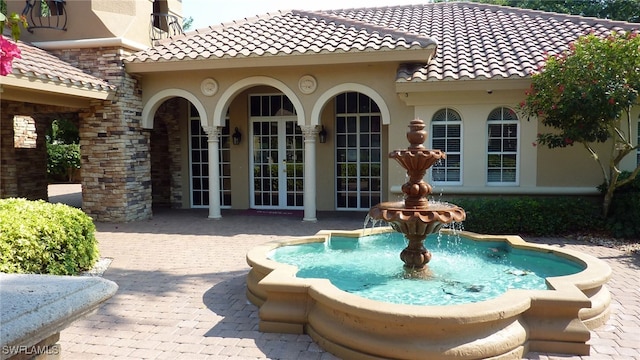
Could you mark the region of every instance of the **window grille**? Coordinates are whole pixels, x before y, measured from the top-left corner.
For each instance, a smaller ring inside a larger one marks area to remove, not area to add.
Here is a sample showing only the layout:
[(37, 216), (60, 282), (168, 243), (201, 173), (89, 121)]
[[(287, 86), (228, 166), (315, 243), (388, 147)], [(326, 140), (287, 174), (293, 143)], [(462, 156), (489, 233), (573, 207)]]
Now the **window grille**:
[(446, 159), (441, 159), (431, 168), (432, 182), (436, 184), (439, 183), (450, 185), (454, 184), (457, 185), (462, 183), (462, 120), (460, 115), (454, 110), (446, 108), (440, 110), (435, 113), (432, 119), (431, 138), (431, 148), (444, 151), (446, 154)]
[(494, 185), (499, 185), (503, 184), (514, 185), (518, 184), (519, 138), (519, 129), (518, 118), (515, 112), (511, 109), (505, 107), (501, 107), (494, 110), (489, 114), (487, 124), (488, 135), (487, 150), (487, 183)]

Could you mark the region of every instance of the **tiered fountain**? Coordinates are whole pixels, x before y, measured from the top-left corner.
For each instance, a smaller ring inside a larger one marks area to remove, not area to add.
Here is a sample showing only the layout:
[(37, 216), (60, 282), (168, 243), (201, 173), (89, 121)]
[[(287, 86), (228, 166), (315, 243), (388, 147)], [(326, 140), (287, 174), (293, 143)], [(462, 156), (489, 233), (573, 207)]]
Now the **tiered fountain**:
[[(400, 280), (408, 282), (422, 294), (425, 285), (434, 281), (426, 269), (431, 256), (424, 246), (425, 238), (446, 224), (465, 220), (465, 212), (457, 206), (444, 203), (430, 203), (427, 198), (432, 188), (422, 180), (428, 168), (446, 155), (438, 150), (427, 150), (422, 145), (426, 139), (423, 121), (414, 119), (409, 126), (409, 149), (392, 151), (390, 157), (396, 159), (407, 171), (410, 180), (402, 186), (405, 201), (381, 203), (370, 209), (369, 217), (386, 221), (391, 227), (377, 227), (353, 231), (322, 231), (313, 236), (276, 241), (253, 248), (246, 256), (251, 269), (247, 278), (247, 298), (260, 308), (259, 330), (266, 332), (309, 334), (320, 346), (341, 358), (358, 359), (518, 359), (530, 351), (588, 355), (590, 330), (604, 324), (609, 314), (610, 295), (606, 285), (612, 269), (604, 262), (591, 256), (557, 247), (527, 243), (518, 236), (491, 236), (462, 232), (460, 236), (478, 247), (501, 249), (505, 254), (516, 253), (520, 256), (529, 256), (526, 262), (535, 262), (539, 258), (552, 258), (550, 268), (571, 262), (577, 269), (574, 273), (545, 277), (542, 288), (514, 290), (507, 288), (502, 295), (477, 302), (439, 305), (410, 305), (371, 300), (340, 289), (323, 277), (304, 278), (296, 276), (299, 267), (272, 260), (279, 248), (310, 247), (319, 251), (330, 251), (334, 238), (353, 240), (354, 245), (344, 252), (358, 252), (360, 240), (399, 231), (409, 242), (400, 255), (404, 263), (404, 276)], [(354, 282), (375, 286), (368, 277), (372, 272), (355, 277)], [(446, 272), (458, 272), (453, 262)], [(324, 258), (313, 252), (306, 259)], [(331, 268), (343, 269), (346, 265), (331, 264)], [(488, 270), (484, 268), (475, 272), (480, 275)], [(358, 275), (358, 269), (347, 271)], [(494, 282), (502, 283), (503, 277)], [(441, 291), (436, 296), (445, 296)]]
[(426, 275), (426, 264), (431, 260), (431, 254), (424, 246), (424, 241), (427, 236), (440, 230), (442, 225), (454, 222), (462, 222), (465, 218), (465, 213), (462, 208), (446, 203), (438, 203), (430, 204), (428, 198), (432, 191), (432, 187), (423, 180), (426, 172), (435, 162), (446, 157), (445, 153), (439, 150), (427, 150), (423, 145), (427, 136), (423, 120), (416, 119), (410, 122), (407, 136), (410, 146), (404, 150), (396, 150), (390, 153), (389, 157), (395, 159), (407, 172), (409, 179), (401, 188), (404, 195), (404, 201), (396, 202), (383, 202), (371, 208), (369, 212), (369, 217), (375, 220), (382, 220), (388, 223), (394, 230), (403, 234), (408, 241), (407, 247), (401, 252), (400, 256), (409, 277), (422, 277)]

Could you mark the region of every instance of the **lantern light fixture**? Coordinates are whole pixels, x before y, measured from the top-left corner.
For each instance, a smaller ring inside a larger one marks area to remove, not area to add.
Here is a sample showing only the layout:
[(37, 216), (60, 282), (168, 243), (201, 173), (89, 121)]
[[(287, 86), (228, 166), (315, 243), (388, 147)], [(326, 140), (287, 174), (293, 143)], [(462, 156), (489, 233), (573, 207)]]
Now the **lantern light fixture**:
[(241, 142), (242, 135), (238, 128), (239, 127), (235, 127), (235, 130), (232, 136), (232, 140), (234, 145), (239, 145)]
[(321, 130), (319, 133), (319, 139), (320, 143), (326, 143), (327, 139), (327, 132), (322, 124), (321, 129)]

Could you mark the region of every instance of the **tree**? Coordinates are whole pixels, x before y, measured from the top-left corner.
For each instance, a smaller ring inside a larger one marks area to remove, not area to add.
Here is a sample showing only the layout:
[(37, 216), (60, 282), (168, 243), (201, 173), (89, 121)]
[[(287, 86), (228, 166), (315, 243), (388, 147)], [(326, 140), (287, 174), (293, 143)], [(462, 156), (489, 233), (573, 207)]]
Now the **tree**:
[(193, 24), (194, 19), (192, 19), (194, 18), (190, 16), (188, 17), (183, 19), (183, 24), (182, 26), (183, 30), (189, 30)]
[[(638, 143), (634, 147), (631, 132), (631, 108), (638, 103), (638, 97), (640, 89), (640, 36), (636, 33), (614, 33), (605, 38), (589, 35), (578, 38), (567, 51), (548, 57), (544, 66), (531, 76), (532, 84), (520, 106), (526, 115), (539, 117), (544, 125), (554, 128), (554, 132), (538, 134), (538, 143), (553, 148), (561, 148), (581, 144), (600, 165), (606, 189), (603, 201), (603, 212), (606, 217), (615, 190), (620, 187), (633, 181), (640, 171), (640, 165), (625, 180), (619, 179), (620, 172), (619, 165), (623, 158), (637, 149)], [(610, 142), (611, 146), (608, 162), (594, 150), (591, 144)]]
[(516, 7), (529, 9), (568, 14), (631, 22), (640, 22), (640, 0), (470, 0), (475, 2)]
[(81, 167), (79, 137), (79, 133), (77, 128), (71, 121), (64, 119), (57, 119), (52, 122), (50, 130), (46, 133), (47, 161), (47, 170), (50, 177), (58, 180), (65, 179), (72, 183), (74, 176), (74, 172)]

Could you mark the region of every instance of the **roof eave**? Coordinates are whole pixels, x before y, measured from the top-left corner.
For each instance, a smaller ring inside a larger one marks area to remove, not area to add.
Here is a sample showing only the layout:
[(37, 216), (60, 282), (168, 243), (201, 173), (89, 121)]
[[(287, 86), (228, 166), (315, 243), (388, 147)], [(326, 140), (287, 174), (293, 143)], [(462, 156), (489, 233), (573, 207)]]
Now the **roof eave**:
[(407, 82), (403, 81), (396, 81), (396, 93), (427, 92), (464, 91), (473, 91), (478, 90), (483, 91), (514, 90), (525, 89), (529, 87), (531, 82), (530, 77), (514, 77), (505, 78), (503, 77), (497, 78), (478, 78), (472, 79), (468, 78), (418, 81)]
[(23, 76), (7, 75), (0, 80), (0, 96), (5, 100), (22, 101), (26, 102), (75, 107), (86, 107), (91, 100), (110, 100), (114, 98), (115, 94), (115, 90), (79, 87), (78, 85), (58, 83), (39, 79), (35, 79)]
[(287, 54), (252, 56), (199, 59), (185, 59), (173, 61), (162, 61), (128, 62), (124, 64), (128, 73), (141, 73), (222, 69), (262, 67), (301, 66), (336, 64), (372, 63), (389, 62), (423, 62), (428, 63), (435, 54), (436, 45), (427, 47), (397, 50), (399, 49), (383, 51), (378, 50), (351, 52), (330, 52), (307, 54)]

